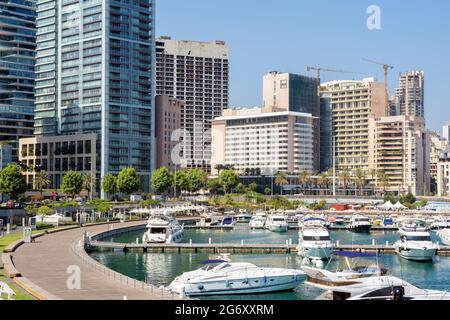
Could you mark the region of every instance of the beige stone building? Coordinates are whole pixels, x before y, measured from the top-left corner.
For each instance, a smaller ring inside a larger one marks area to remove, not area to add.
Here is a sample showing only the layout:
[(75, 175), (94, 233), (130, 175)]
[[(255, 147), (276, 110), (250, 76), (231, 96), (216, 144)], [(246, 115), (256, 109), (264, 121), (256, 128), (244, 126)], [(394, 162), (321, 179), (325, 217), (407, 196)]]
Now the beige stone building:
[(335, 139), (335, 147), (336, 165), (339, 170), (344, 170), (353, 171), (357, 169), (367, 170), (369, 165), (368, 159), (369, 147), (368, 135), (369, 125), (369, 118), (384, 116), (386, 111), (385, 102), (385, 88), (384, 84), (375, 82), (373, 78), (369, 78), (359, 81), (334, 81), (321, 84), (321, 154), (325, 155), (328, 154), (328, 162), (322, 165), (322, 167), (329, 167), (332, 156), (332, 144)]
[(430, 186), (429, 157), (429, 136), (422, 117), (408, 116), (402, 116), (380, 117), (370, 119), (368, 139), (369, 147), (369, 170), (375, 170), (375, 172), (384, 172), (388, 179), (385, 186), (376, 174), (375, 177), (375, 184), (381, 190), (389, 192), (404, 194), (410, 192), (417, 196), (422, 195), (428, 195)]
[(313, 126), (314, 117), (310, 114), (286, 111), (273, 112), (273, 108), (255, 108), (251, 109), (230, 109), (224, 111), (223, 116), (215, 119), (212, 126), (212, 163), (213, 173), (217, 173), (216, 165), (231, 165), (237, 170), (242, 172), (246, 169), (260, 169), (263, 175), (275, 174), (280, 171), (294, 173), (305, 171), (312, 172), (314, 167)]
[(441, 153), (439, 159), (437, 166), (437, 196), (450, 196), (450, 150)]
[(441, 154), (446, 150), (450, 149), (450, 144), (448, 140), (442, 138), (437, 132), (429, 131), (430, 141), (430, 177), (435, 180), (437, 179), (437, 170), (438, 164), (440, 160)]
[(157, 157), (157, 168), (165, 167), (175, 171), (176, 166), (180, 164), (174, 157), (180, 156), (177, 152), (176, 148), (179, 143), (175, 132), (181, 128), (181, 124), (180, 120), (181, 116), (181, 111), (184, 106), (184, 102), (180, 100), (166, 96), (156, 96), (156, 108), (155, 125), (156, 131), (155, 135), (156, 139)]
[[(98, 160), (96, 153), (97, 147), (97, 134), (93, 133), (86, 134), (51, 136), (24, 138), (19, 140), (19, 160), (31, 168), (38, 168), (47, 173), (51, 181), (51, 185), (46, 188), (51, 189), (59, 189), (61, 185), (63, 177), (67, 171), (71, 170), (91, 175), (91, 180), (97, 187), (93, 188), (95, 197), (96, 192), (99, 192), (100, 180), (99, 174), (96, 170), (96, 164)], [(25, 172), (25, 178), (27, 183), (30, 187), (34, 187), (34, 179), (36, 172), (32, 170)]]

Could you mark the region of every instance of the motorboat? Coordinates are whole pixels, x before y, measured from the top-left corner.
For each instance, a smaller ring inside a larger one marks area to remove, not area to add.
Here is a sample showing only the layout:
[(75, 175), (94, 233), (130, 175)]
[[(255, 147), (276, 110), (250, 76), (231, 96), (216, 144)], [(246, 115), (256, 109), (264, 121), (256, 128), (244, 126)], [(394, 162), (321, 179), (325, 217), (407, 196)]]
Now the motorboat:
[(442, 244), (447, 245), (445, 246), (450, 246), (450, 229), (444, 229), (437, 231), (437, 235), (440, 239)]
[(202, 262), (203, 266), (199, 269), (194, 271), (186, 272), (179, 276), (169, 285), (168, 289), (178, 294), (190, 297), (198, 296), (221, 295), (252, 294), (257, 294), (293, 290), (306, 279), (305, 273), (300, 270), (280, 268), (264, 267), (259, 267), (251, 263), (239, 262), (232, 262), (226, 257), (220, 257), (214, 260), (209, 260)]
[(176, 219), (171, 216), (169, 210), (153, 210), (147, 222), (146, 231), (143, 236), (143, 243), (177, 243), (181, 241), (183, 236), (183, 226), (180, 225)]
[(350, 228), (353, 232), (362, 233), (369, 233), (371, 229), (372, 225), (369, 217), (364, 216), (360, 215), (353, 215), (351, 219)]
[(330, 259), (339, 258), (337, 267), (335, 271), (325, 270), (324, 269), (307, 266), (302, 266), (301, 269), (306, 273), (307, 277), (306, 284), (317, 288), (326, 290), (330, 287), (338, 287), (352, 284), (357, 279), (385, 275), (388, 270), (379, 266), (378, 259), (375, 263), (368, 258), (377, 258), (377, 254), (355, 252), (335, 251)]
[(386, 227), (393, 227), (394, 225), (394, 221), (393, 217), (389, 216), (390, 217), (384, 217), (383, 222), (383, 226)]
[(421, 289), (399, 278), (392, 276), (376, 276), (370, 277), (356, 279), (353, 282), (343, 286), (325, 287), (323, 288), (327, 291), (317, 298), (317, 300), (399, 300), (450, 300), (450, 293), (445, 291)]
[(303, 221), (303, 225), (299, 232), (299, 237), (298, 254), (302, 256), (311, 260), (328, 260), (332, 253), (335, 246), (331, 239), (330, 235), (326, 227), (326, 220), (319, 218), (309, 217), (311, 218), (307, 218)]
[(289, 226), (286, 218), (284, 215), (274, 214), (273, 214), (268, 216), (266, 223), (266, 229), (267, 229), (273, 232), (287, 232), (289, 228)]
[(267, 215), (263, 212), (257, 212), (251, 219), (249, 223), (249, 227), (252, 229), (264, 229), (266, 224), (267, 219)]
[(220, 220), (217, 218), (215, 214), (211, 213), (205, 213), (200, 216), (200, 221), (195, 224), (199, 227), (206, 227), (217, 226), (220, 224)]
[(345, 223), (345, 218), (342, 216), (336, 216), (336, 218), (334, 224), (334, 225), (339, 226), (343, 226)]
[(239, 212), (239, 214), (235, 216), (237, 223), (249, 223), (252, 217), (252, 215), (248, 213), (245, 209), (240, 209)]
[(231, 216), (227, 216), (222, 219), (221, 226), (226, 227), (231, 227), (235, 225), (236, 224), (236, 220), (235, 217)]
[(450, 228), (450, 218), (448, 217), (439, 217), (430, 225), (430, 229), (435, 230), (445, 229)]
[(405, 259), (415, 261), (431, 261), (437, 255), (438, 245), (432, 242), (430, 233), (425, 221), (416, 219), (414, 220), (405, 220), (399, 230), (400, 236), (400, 240), (394, 244), (394, 248), (399, 255)]

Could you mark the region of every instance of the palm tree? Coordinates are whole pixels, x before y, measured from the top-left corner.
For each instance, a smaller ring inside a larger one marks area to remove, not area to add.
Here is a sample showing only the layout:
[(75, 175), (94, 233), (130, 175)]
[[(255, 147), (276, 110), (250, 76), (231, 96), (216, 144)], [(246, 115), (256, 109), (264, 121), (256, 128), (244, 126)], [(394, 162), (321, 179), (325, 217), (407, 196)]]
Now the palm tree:
[(362, 197), (362, 188), (364, 185), (366, 178), (366, 172), (363, 170), (359, 168), (356, 170), (355, 177), (355, 181), (360, 190), (360, 194)]
[(310, 181), (310, 173), (306, 171), (302, 171), (299, 175), (299, 180), (301, 184), (308, 184)]
[(351, 178), (350, 172), (349, 171), (345, 169), (346, 170), (342, 170), (339, 174), (339, 179), (340, 179), (342, 183), (344, 188), (344, 192), (346, 193), (348, 183)]
[(279, 172), (276, 177), (275, 182), (275, 184), (281, 188), (281, 196), (283, 193), (283, 187), (289, 183), (287, 179), (287, 174), (282, 172)]
[(319, 184), (324, 184), (328, 187), (330, 183), (330, 176), (328, 172), (323, 172), (319, 174)]
[(383, 170), (379, 170), (377, 174), (378, 181), (381, 187), (382, 185), (383, 189), (383, 194), (387, 193), (386, 192), (386, 187), (388, 186), (389, 182), (389, 178), (385, 171)]
[(89, 198), (92, 199), (91, 189), (92, 189), (93, 182), (94, 182), (92, 177), (91, 174), (83, 174), (83, 189), (87, 191), (88, 191)]
[(52, 182), (50, 178), (46, 172), (44, 171), (40, 171), (36, 173), (34, 180), (34, 188), (39, 191), (42, 199), (43, 191), (44, 187), (48, 186)]

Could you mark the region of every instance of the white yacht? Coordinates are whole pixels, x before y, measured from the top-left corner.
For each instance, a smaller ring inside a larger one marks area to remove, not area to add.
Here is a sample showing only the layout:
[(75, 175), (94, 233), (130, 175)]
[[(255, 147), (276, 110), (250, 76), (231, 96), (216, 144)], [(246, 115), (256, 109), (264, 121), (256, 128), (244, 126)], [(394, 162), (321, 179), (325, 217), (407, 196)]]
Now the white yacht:
[(432, 242), (430, 233), (425, 221), (415, 219), (417, 220), (405, 220), (399, 230), (401, 239), (394, 244), (397, 253), (402, 257), (408, 260), (417, 261), (430, 261), (437, 255), (438, 245)]
[(302, 228), (299, 232), (299, 237), (298, 254), (302, 256), (311, 260), (327, 260), (331, 257), (333, 250), (335, 246), (331, 240), (330, 234), (325, 226), (326, 224), (326, 220), (319, 218), (312, 217), (304, 219)]
[(219, 225), (221, 221), (218, 219), (214, 213), (205, 213), (200, 216), (200, 221), (195, 224), (199, 227), (206, 227), (217, 226)]
[(267, 216), (265, 212), (257, 212), (251, 219), (249, 223), (249, 227), (252, 229), (264, 229), (266, 224), (267, 218)]
[(448, 217), (439, 217), (430, 225), (430, 229), (435, 230), (445, 229), (450, 228), (450, 218)]
[(356, 279), (353, 282), (343, 286), (324, 286), (321, 288), (327, 291), (316, 299), (318, 300), (450, 300), (450, 293), (445, 291), (431, 290), (421, 289), (399, 278), (391, 276), (377, 276), (373, 277), (369, 277)]
[(259, 267), (250, 263), (231, 262), (226, 258), (219, 257), (217, 260), (210, 260), (203, 262), (204, 266), (197, 270), (184, 273), (175, 279), (167, 289), (179, 294), (189, 296), (225, 295), (244, 294), (253, 294), (274, 292), (292, 290), (305, 280), (305, 273), (299, 270), (279, 268), (267, 268)]
[(365, 216), (359, 215), (353, 215), (351, 219), (350, 228), (353, 232), (362, 233), (369, 233), (370, 231), (372, 226), (370, 218)]
[(266, 229), (267, 229), (273, 232), (287, 232), (289, 228), (289, 226), (286, 217), (283, 215), (273, 214), (268, 216), (266, 223)]
[(168, 243), (166, 244), (181, 242), (183, 235), (183, 226), (180, 225), (177, 220), (170, 215), (168, 210), (152, 210), (152, 212), (146, 226), (147, 229), (143, 236), (143, 243)]
[(244, 209), (240, 209), (239, 212), (239, 214), (235, 216), (237, 223), (249, 223), (252, 217), (252, 215), (247, 212), (248, 211)]
[(450, 246), (450, 229), (444, 229), (440, 230), (436, 233), (437, 235), (440, 239), (442, 244), (447, 245), (445, 246)]

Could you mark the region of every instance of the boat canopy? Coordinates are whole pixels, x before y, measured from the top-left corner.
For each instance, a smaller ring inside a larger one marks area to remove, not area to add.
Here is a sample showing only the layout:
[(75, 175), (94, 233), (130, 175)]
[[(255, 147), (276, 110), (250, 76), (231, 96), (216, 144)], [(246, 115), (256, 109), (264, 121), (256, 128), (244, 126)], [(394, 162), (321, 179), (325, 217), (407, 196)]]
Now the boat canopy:
[(316, 221), (327, 222), (325, 219), (321, 218), (308, 218), (303, 221), (305, 222), (312, 221)]
[(377, 255), (375, 254), (359, 252), (341, 251), (335, 251), (334, 254), (338, 256), (342, 256), (351, 258), (366, 257), (376, 257)]
[(221, 263), (228, 262), (224, 260), (216, 259), (218, 260), (206, 260), (199, 263), (201, 264), (206, 265), (208, 264)]

